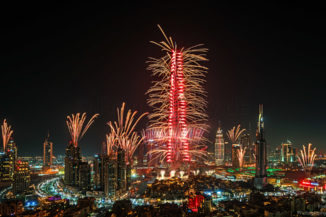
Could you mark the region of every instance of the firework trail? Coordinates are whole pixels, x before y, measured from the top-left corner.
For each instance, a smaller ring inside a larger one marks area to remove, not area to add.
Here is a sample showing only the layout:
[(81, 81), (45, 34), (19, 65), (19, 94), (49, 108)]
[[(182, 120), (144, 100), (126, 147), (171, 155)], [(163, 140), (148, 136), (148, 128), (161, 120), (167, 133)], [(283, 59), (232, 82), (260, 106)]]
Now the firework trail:
[(299, 155), (297, 155), (298, 160), (300, 164), (305, 171), (311, 171), (312, 167), (313, 168), (315, 157), (316, 159), (316, 153), (315, 155), (316, 148), (312, 149), (311, 145), (313, 144), (309, 143), (307, 149), (303, 144), (303, 149), (301, 150)]
[(3, 150), (5, 153), (6, 147), (7, 145), (12, 134), (13, 134), (13, 130), (12, 130), (10, 125), (8, 125), (6, 119), (4, 119), (3, 124), (1, 126), (2, 134), (3, 146)]
[(239, 162), (239, 167), (241, 168), (243, 167), (245, 152), (246, 154), (246, 147), (243, 148), (240, 144), (240, 148), (238, 149), (237, 150), (237, 155)]
[(98, 114), (93, 115), (84, 128), (83, 127), (84, 123), (86, 119), (86, 113), (83, 113), (81, 116), (80, 113), (76, 113), (78, 114), (72, 114), (71, 116), (67, 116), (67, 118), (66, 122), (69, 132), (71, 136), (72, 142), (76, 148), (77, 146), (78, 148), (78, 143), (81, 138), (82, 138), (89, 128), (93, 123), (95, 119), (96, 118), (100, 115)]
[(106, 153), (109, 157), (110, 156), (114, 153), (114, 148), (116, 144), (116, 139), (112, 133), (108, 134), (106, 134), (106, 140), (105, 144), (106, 148)]
[[(151, 43), (158, 45), (165, 54), (162, 58), (150, 58), (148, 62), (149, 63), (148, 70), (152, 71), (152, 75), (158, 79), (153, 82), (152, 86), (146, 93), (149, 97), (148, 102), (149, 106), (153, 107), (153, 112), (149, 115), (150, 121), (150, 129), (155, 130), (164, 131), (167, 136), (163, 140), (157, 149), (153, 150), (153, 154), (157, 154), (161, 161), (165, 160), (169, 163), (177, 161), (189, 162), (194, 155), (201, 156), (206, 153), (201, 150), (203, 145), (194, 145), (189, 139), (189, 129), (199, 129), (204, 131), (208, 128), (206, 124), (207, 118), (206, 111), (206, 92), (203, 87), (205, 80), (205, 75), (207, 72), (207, 68), (199, 64), (200, 61), (207, 61), (206, 55), (207, 49), (198, 45), (188, 48), (183, 48), (179, 49), (171, 37), (167, 37), (161, 27), (159, 26), (165, 40), (158, 43), (152, 41)], [(195, 144), (202, 144), (205, 138), (201, 137)]]
[(133, 112), (129, 109), (125, 117), (125, 103), (123, 103), (120, 109), (118, 107), (117, 110), (118, 120), (113, 122), (110, 121), (107, 123), (110, 128), (111, 132), (107, 136), (107, 141), (108, 153), (111, 153), (110, 149), (111, 150), (118, 147), (122, 148), (125, 152), (126, 160), (127, 165), (132, 163), (132, 157), (135, 151), (140, 144), (143, 140), (143, 137), (139, 136), (137, 132), (134, 131), (136, 126), (141, 119), (149, 113), (143, 113), (136, 119), (137, 110)]
[(227, 135), (232, 143), (235, 144), (237, 144), (239, 139), (241, 135), (246, 129), (240, 129), (240, 123), (236, 128), (235, 125), (232, 129), (228, 130)]

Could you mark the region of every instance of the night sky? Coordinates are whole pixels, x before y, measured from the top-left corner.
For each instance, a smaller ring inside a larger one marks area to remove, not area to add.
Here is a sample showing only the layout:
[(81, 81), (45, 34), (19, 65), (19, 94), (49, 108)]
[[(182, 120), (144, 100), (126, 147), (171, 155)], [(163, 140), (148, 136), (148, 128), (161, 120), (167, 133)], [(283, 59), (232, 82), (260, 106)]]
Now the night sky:
[[(1, 82), (0, 88), (1, 92), (0, 119), (6, 118), (13, 127), (15, 140), (19, 150), (19, 155), (41, 155), (44, 138), (49, 130), (53, 141), (55, 154), (63, 154), (70, 137), (65, 123), (66, 115), (78, 112), (97, 113), (101, 115), (87, 133), (80, 143), (83, 154), (93, 154), (100, 151), (100, 147), (108, 128), (105, 123), (116, 118), (116, 108), (125, 100), (127, 107), (143, 112), (151, 110), (146, 104), (145, 93), (151, 85), (151, 72), (146, 70), (148, 56), (158, 57), (162, 55), (160, 49), (148, 41), (162, 41), (162, 36), (156, 25), (161, 24), (167, 34), (173, 37), (180, 46), (189, 46), (202, 43), (209, 49), (208, 57), (210, 61), (204, 64), (209, 67), (205, 88), (208, 92), (208, 108), (210, 131), (209, 138), (213, 141), (219, 119), (225, 131), (238, 123), (247, 128), (255, 129), (259, 102), (264, 104), (265, 125), (267, 142), (272, 146), (279, 145), (288, 138), (297, 146), (311, 142), (322, 150), (326, 146), (325, 80), (322, 76), (326, 70), (325, 14), (323, 8), (317, 5), (278, 4), (250, 5), (207, 5), (198, 1), (196, 5), (185, 4), (181, 5), (146, 5), (127, 4), (118, 6), (90, 5), (36, 5), (31, 4), (2, 6), (1, 16), (1, 56), (0, 60)], [(143, 120), (139, 128), (145, 127), (147, 120)]]

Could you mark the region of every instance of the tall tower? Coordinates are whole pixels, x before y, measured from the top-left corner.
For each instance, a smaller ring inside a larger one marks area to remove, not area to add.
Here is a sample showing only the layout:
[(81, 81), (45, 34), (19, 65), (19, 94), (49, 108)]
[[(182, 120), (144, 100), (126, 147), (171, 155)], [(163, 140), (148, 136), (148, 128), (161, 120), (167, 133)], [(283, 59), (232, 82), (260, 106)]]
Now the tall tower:
[(12, 185), (13, 190), (14, 194), (22, 193), (26, 191), (30, 185), (30, 180), (31, 182), (30, 175), (30, 170), (28, 162), (18, 160), (16, 163), (14, 173), (14, 181)]
[(150, 123), (149, 128), (163, 133), (164, 137), (159, 138), (154, 142), (159, 145), (150, 153), (161, 163), (166, 162), (172, 170), (182, 167), (187, 167), (191, 161), (193, 162), (206, 156), (207, 152), (203, 136), (196, 136), (195, 139), (191, 138), (191, 132), (200, 131), (206, 131), (207, 127), (206, 100), (206, 92), (203, 86), (205, 79), (207, 68), (199, 63), (203, 61), (207, 61), (206, 55), (207, 49), (203, 48), (199, 45), (188, 48), (179, 47), (171, 38), (166, 36), (161, 27), (159, 27), (165, 39), (163, 42), (152, 42), (159, 46), (165, 54), (159, 58), (150, 58), (148, 69), (152, 71), (152, 75), (157, 78), (147, 92), (149, 97), (148, 104), (153, 108), (153, 112), (149, 115)]
[[(169, 115), (168, 120), (168, 131), (167, 156), (167, 162), (171, 163), (175, 159), (182, 159), (182, 161), (190, 161), (189, 150), (189, 142), (187, 136), (187, 129), (186, 116), (187, 102), (185, 99), (184, 92), (185, 84), (183, 70), (183, 55), (181, 51), (172, 50), (171, 66), (170, 89)], [(176, 150), (180, 150), (180, 152), (176, 152)], [(175, 156), (179, 154), (181, 156)]]
[(123, 149), (119, 148), (117, 151), (117, 191), (118, 189), (120, 193), (122, 193), (126, 191), (127, 185), (126, 180), (127, 182), (127, 176), (125, 156), (125, 152)]
[(267, 181), (267, 171), (266, 173), (267, 156), (266, 143), (264, 135), (264, 129), (263, 110), (263, 106), (261, 103), (259, 106), (259, 114), (257, 127), (256, 138), (256, 174), (254, 180), (254, 184), (255, 188), (260, 190), (261, 189), (266, 185)]
[(219, 165), (223, 165), (224, 163), (225, 146), (223, 134), (220, 124), (219, 122), (219, 126), (216, 134), (215, 145), (215, 162), (217, 166)]
[(79, 178), (79, 166), (81, 162), (80, 148), (77, 145), (77, 147), (71, 142), (70, 142), (66, 149), (65, 162), (65, 169), (64, 180), (65, 184), (72, 186), (78, 186)]
[(16, 144), (13, 139), (12, 137), (11, 137), (6, 147), (6, 155), (8, 156), (9, 164), (9, 175), (11, 180), (13, 180), (14, 173), (16, 160), (17, 160), (17, 148)]
[(48, 134), (43, 144), (43, 168), (44, 170), (48, 169), (52, 166), (53, 152), (53, 143), (49, 140), (49, 136), (51, 136)]

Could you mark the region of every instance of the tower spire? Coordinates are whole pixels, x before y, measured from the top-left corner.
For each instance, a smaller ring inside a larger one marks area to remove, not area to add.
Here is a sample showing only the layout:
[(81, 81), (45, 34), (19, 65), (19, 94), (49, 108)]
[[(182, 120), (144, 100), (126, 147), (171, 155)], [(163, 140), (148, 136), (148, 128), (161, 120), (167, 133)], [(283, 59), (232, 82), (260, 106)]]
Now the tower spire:
[(255, 188), (260, 190), (266, 185), (267, 181), (267, 171), (266, 173), (267, 156), (266, 143), (264, 133), (264, 125), (263, 110), (263, 106), (261, 103), (259, 106), (259, 113), (257, 126), (256, 139), (256, 173), (254, 181), (254, 184)]

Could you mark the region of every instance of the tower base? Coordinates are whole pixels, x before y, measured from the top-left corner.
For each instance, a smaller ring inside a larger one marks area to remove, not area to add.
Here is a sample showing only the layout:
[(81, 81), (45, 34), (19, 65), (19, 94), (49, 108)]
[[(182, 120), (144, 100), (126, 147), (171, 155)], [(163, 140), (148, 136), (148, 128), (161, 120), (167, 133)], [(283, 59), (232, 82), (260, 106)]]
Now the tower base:
[(267, 183), (267, 177), (255, 177), (254, 180), (254, 187), (259, 190), (262, 190)]

